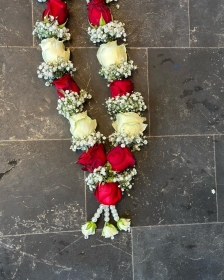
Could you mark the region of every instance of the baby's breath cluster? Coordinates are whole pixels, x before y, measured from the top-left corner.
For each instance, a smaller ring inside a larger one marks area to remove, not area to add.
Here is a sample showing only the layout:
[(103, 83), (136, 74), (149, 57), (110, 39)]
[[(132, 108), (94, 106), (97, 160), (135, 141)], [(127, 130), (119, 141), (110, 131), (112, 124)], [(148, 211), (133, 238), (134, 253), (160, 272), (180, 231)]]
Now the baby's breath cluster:
[(129, 191), (132, 187), (133, 183), (131, 183), (131, 182), (133, 178), (137, 173), (137, 170), (134, 168), (129, 168), (127, 169), (121, 173), (117, 173), (114, 179), (115, 180), (119, 183), (119, 186), (123, 192), (125, 189), (129, 194)]
[(38, 0), (38, 2), (46, 2), (48, 0)]
[(120, 185), (117, 186), (123, 191), (125, 190), (127, 191), (131, 189), (132, 185), (131, 181), (133, 178), (137, 173), (136, 169), (133, 167), (134, 168), (129, 168), (124, 171), (120, 173), (118, 173), (112, 170), (110, 164), (106, 163), (105, 166), (101, 166), (95, 169), (94, 170), (93, 172), (89, 174), (87, 178), (85, 179), (87, 184), (88, 185), (90, 190), (93, 191), (96, 187), (97, 183), (116, 182)]
[(72, 137), (72, 144), (70, 147), (71, 150), (75, 152), (77, 150), (83, 150), (83, 151), (88, 149), (89, 148), (93, 146), (97, 143), (104, 143), (104, 142), (106, 139), (106, 137), (102, 134), (99, 132), (94, 131), (94, 132), (89, 135), (82, 138), (77, 138), (73, 136)]
[(106, 106), (109, 114), (113, 116), (111, 117), (114, 119), (116, 114), (118, 113), (122, 113), (131, 112), (139, 113), (145, 110), (146, 110), (147, 106), (146, 106), (143, 98), (140, 92), (133, 92), (132, 94), (128, 93), (126, 95), (113, 97), (106, 100)]
[(59, 25), (57, 20), (52, 16), (50, 16), (44, 18), (44, 21), (37, 21), (34, 26), (34, 30), (33, 30), (32, 34), (37, 36), (40, 39), (52, 38), (53, 37), (59, 40), (64, 40), (62, 41), (70, 40), (71, 36), (68, 29), (65, 26), (65, 24)]
[(38, 77), (38, 78), (42, 78), (47, 81), (45, 83), (46, 86), (50, 86), (54, 80), (59, 78), (63, 76), (64, 74), (69, 73), (71, 74), (76, 71), (76, 68), (74, 68), (73, 63), (69, 60), (70, 61), (65, 61), (62, 59), (58, 59), (57, 61), (52, 63), (48, 63), (42, 62), (39, 66), (37, 71)]
[(109, 140), (112, 144), (112, 145), (116, 147), (116, 146), (121, 145), (122, 148), (127, 147), (131, 149), (133, 150), (131, 151), (138, 151), (140, 150), (140, 146), (146, 145), (148, 143), (145, 136), (141, 133), (137, 135), (133, 135), (131, 136), (125, 133), (115, 132), (109, 136)]
[(79, 113), (83, 111), (83, 104), (85, 103), (86, 99), (91, 99), (91, 97), (93, 97), (84, 90), (80, 90), (80, 93), (75, 92), (67, 90), (63, 92), (64, 95), (65, 96), (59, 99), (58, 100), (58, 104), (57, 109), (59, 114), (63, 115), (64, 117), (68, 119), (71, 116), (75, 114)]
[(104, 67), (103, 65), (99, 72), (99, 74), (105, 78), (109, 82), (111, 82), (115, 80), (126, 78), (129, 76), (131, 76), (131, 71), (137, 69), (137, 67), (132, 60), (129, 61), (120, 63), (119, 65), (113, 64), (108, 67)]
[(115, 39), (123, 37), (123, 41), (126, 41), (126, 33), (124, 27), (125, 24), (117, 21), (112, 21), (102, 26), (94, 27), (88, 27), (88, 34), (90, 35), (90, 39), (94, 44), (102, 42), (102, 43), (106, 43), (110, 41), (114, 41)]

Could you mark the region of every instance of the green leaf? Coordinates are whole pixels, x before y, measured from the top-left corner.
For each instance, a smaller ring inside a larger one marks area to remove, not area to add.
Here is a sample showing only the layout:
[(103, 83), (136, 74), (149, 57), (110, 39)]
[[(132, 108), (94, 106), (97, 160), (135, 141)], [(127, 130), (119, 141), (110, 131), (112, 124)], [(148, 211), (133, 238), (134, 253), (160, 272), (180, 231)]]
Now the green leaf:
[(44, 23), (48, 23), (49, 21), (48, 13), (44, 18)]
[(66, 22), (60, 25), (57, 25), (59, 26), (57, 27), (62, 29), (64, 26), (65, 28), (65, 26), (67, 22), (67, 19)]
[(91, 222), (89, 222), (87, 227), (86, 230), (89, 230), (92, 226)]
[(102, 13), (100, 19), (99, 25), (100, 23), (100, 26), (102, 26), (106, 25), (106, 23), (103, 17), (102, 18)]

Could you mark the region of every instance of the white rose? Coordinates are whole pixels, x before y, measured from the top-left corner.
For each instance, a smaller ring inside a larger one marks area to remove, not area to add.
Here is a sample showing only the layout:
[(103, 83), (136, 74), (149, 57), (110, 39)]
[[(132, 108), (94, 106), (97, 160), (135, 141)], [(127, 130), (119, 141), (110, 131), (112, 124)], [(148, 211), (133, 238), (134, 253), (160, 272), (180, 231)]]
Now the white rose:
[(142, 123), (147, 119), (143, 117), (140, 117), (137, 113), (131, 112), (127, 112), (129, 113), (120, 113), (116, 115), (116, 121), (112, 123), (113, 128), (118, 132), (128, 134), (132, 136), (133, 135), (137, 135), (141, 133), (146, 129), (147, 125), (147, 124)]
[(108, 67), (113, 64), (119, 65), (122, 62), (126, 62), (127, 60), (126, 48), (124, 44), (123, 44), (119, 46), (117, 45), (117, 41), (111, 41), (113, 42), (109, 42), (106, 44), (101, 44), (99, 50), (98, 48), (97, 57), (98, 59), (100, 64), (105, 67)]
[(119, 229), (119, 230), (130, 231), (130, 219), (120, 218), (117, 223), (117, 225)]
[(103, 236), (106, 238), (112, 238), (113, 240), (113, 236), (119, 233), (118, 232), (118, 231), (115, 226), (107, 222), (106, 222), (103, 229), (102, 233), (102, 237)]
[(94, 235), (95, 233), (96, 224), (94, 222), (90, 221), (91, 222), (86, 222), (86, 224), (84, 224), (81, 228), (82, 232), (85, 237), (88, 237), (90, 235)]
[(57, 39), (53, 38), (50, 38), (42, 40), (40, 45), (42, 50), (42, 54), (43, 60), (47, 63), (49, 63), (56, 62), (58, 58), (60, 58), (66, 61), (68, 61), (70, 56), (70, 50), (65, 50), (65, 47), (62, 41), (58, 41)]
[(77, 138), (82, 138), (89, 135), (93, 132), (95, 131), (97, 125), (96, 120), (92, 120), (88, 115), (87, 117), (87, 112), (81, 112), (83, 113), (76, 114), (69, 117), (70, 127), (70, 131), (73, 136)]

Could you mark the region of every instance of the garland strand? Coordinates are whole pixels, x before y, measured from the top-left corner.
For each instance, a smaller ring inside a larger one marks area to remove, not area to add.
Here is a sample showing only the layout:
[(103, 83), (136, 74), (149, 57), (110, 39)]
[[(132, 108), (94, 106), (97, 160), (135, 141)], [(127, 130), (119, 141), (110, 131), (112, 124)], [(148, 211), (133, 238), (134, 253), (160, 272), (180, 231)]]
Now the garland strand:
[[(82, 226), (82, 232), (86, 238), (95, 233), (97, 221), (103, 213), (105, 223), (102, 233), (103, 237), (113, 239), (119, 230), (130, 231), (130, 219), (120, 218), (115, 206), (121, 199), (125, 190), (130, 196), (129, 191), (133, 187), (132, 179), (137, 174), (133, 152), (148, 143), (143, 133), (146, 128), (145, 119), (141, 114), (147, 108), (141, 93), (133, 91), (134, 85), (128, 78), (137, 67), (132, 60), (128, 60), (125, 44), (117, 44), (118, 40), (126, 41), (125, 24), (114, 20), (108, 4), (114, 0), (97, 0), (87, 1), (88, 20), (90, 25), (87, 31), (93, 44), (100, 45), (97, 54), (97, 58), (102, 67), (98, 73), (107, 80), (111, 95), (106, 101), (106, 106), (115, 132), (107, 138), (113, 147), (107, 154), (104, 145), (106, 137), (96, 130), (97, 122), (89, 117), (84, 108), (84, 103), (92, 97), (84, 89), (80, 89), (72, 77), (76, 69), (70, 60), (70, 50), (65, 48), (64, 41), (68, 41), (71, 36), (66, 26), (69, 11), (66, 2), (59, 0), (48, 0), (41, 21), (37, 21), (34, 26), (33, 35), (37, 36), (41, 41), (42, 56), (44, 61), (39, 66), (37, 72), (38, 78), (44, 79), (46, 86), (55, 85), (59, 99), (57, 109), (59, 113), (69, 120), (72, 137), (71, 151), (83, 150), (82, 154), (78, 159), (77, 163), (81, 165), (83, 170), (89, 172), (86, 182), (90, 190), (94, 191), (94, 195), (100, 204), (94, 216)], [(117, 227), (110, 223), (110, 213), (116, 223)], [(47, 0), (37, 0), (42, 3)]]

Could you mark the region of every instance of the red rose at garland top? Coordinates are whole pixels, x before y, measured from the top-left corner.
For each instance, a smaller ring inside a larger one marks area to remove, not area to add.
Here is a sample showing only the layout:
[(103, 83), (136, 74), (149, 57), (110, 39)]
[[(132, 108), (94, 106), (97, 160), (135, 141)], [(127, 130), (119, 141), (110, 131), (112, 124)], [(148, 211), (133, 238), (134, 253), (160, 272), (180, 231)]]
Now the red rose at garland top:
[(71, 90), (71, 91), (79, 93), (80, 92), (80, 88), (78, 87), (76, 83), (72, 78), (70, 74), (70, 73), (65, 74), (65, 75), (58, 79), (53, 81), (53, 83), (55, 86), (57, 90), (57, 92), (60, 98), (65, 96), (64, 95), (62, 92), (63, 89), (63, 91), (67, 90)]
[(108, 153), (107, 158), (108, 161), (111, 165), (113, 171), (121, 172), (128, 168), (129, 167), (131, 167), (135, 165), (135, 160), (133, 155), (131, 151), (126, 147), (122, 148), (121, 146), (118, 146), (114, 148)]
[(111, 97), (113, 97), (125, 95), (128, 93), (132, 93), (134, 85), (133, 82), (127, 79), (124, 79), (120, 80), (116, 80), (110, 83), (110, 89)]
[(103, 144), (98, 144), (100, 145), (94, 145), (94, 146), (89, 148), (88, 151), (84, 152), (83, 153), (78, 159), (77, 163), (84, 166), (83, 167), (82, 170), (93, 172), (94, 169), (105, 165), (106, 161), (107, 161), (105, 151)]
[(68, 13), (67, 4), (64, 2), (60, 0), (50, 0), (46, 3), (47, 5), (47, 6), (45, 10), (44, 9), (42, 16), (44, 20), (45, 15), (46, 16), (52, 16), (56, 19), (57, 19), (59, 25), (64, 24), (66, 21), (68, 17)]
[(104, 0), (91, 0), (87, 5), (88, 15), (89, 23), (93, 26), (101, 26), (112, 21), (112, 16), (110, 10), (107, 5), (106, 5)]
[(106, 205), (114, 205), (122, 198), (122, 194), (121, 190), (118, 186), (118, 183), (108, 182), (104, 183), (98, 183), (94, 192), (94, 194), (99, 203)]

